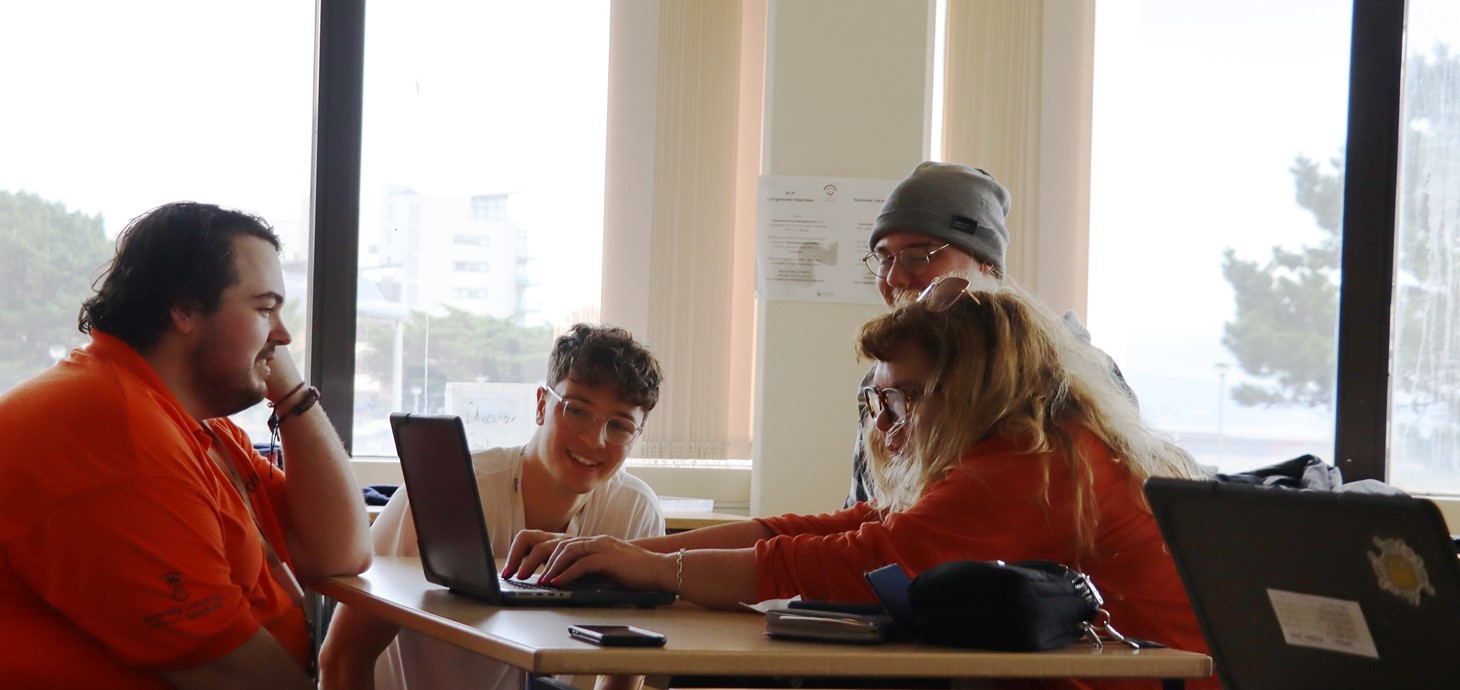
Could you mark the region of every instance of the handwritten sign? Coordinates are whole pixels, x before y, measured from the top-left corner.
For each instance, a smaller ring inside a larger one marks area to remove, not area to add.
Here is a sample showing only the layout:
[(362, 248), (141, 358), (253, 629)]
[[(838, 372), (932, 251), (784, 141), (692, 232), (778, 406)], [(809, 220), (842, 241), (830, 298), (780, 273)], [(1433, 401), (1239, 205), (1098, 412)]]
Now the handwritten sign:
[(451, 382), (446, 385), (446, 413), (462, 417), (470, 447), (474, 450), (487, 448), (520, 446), (527, 443), (536, 427), (535, 414), (537, 383), (497, 383)]

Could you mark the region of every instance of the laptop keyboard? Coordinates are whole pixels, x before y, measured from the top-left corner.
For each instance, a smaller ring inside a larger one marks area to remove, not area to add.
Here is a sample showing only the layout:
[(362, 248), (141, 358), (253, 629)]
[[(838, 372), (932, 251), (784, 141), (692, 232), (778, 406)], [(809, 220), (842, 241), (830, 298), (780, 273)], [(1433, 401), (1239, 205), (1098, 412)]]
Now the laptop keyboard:
[(550, 591), (554, 592), (573, 591), (618, 590), (624, 589), (608, 578), (600, 575), (591, 574), (578, 578), (573, 582), (560, 585), (552, 585), (538, 584), (535, 580), (536, 575), (532, 575), (526, 580), (517, 579), (499, 578), (505, 588), (529, 591)]
[(505, 588), (528, 591), (560, 591), (560, 588), (535, 583), (529, 580), (524, 580), (504, 578), (499, 578)]

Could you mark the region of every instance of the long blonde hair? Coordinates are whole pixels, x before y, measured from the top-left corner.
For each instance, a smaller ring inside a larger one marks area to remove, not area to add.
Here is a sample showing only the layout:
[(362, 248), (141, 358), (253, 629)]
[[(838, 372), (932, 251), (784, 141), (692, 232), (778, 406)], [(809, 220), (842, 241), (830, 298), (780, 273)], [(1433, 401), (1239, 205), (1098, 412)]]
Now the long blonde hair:
[(1133, 396), (1115, 379), (1109, 359), (1094, 347), (1077, 339), (1055, 314), (1017, 288), (1008, 284), (991, 292), (962, 293), (948, 308), (938, 312), (921, 303), (908, 304), (865, 324), (857, 337), (860, 356), (887, 362), (903, 347), (915, 347), (927, 356), (933, 368), (911, 416), (915, 418), (906, 448), (910, 461), (892, 463), (874, 419), (868, 423), (865, 442), (872, 460), (868, 465), (868, 478), (875, 487), (879, 509), (905, 511), (980, 442), (995, 436), (1010, 439), (1021, 452), (1043, 456), (1044, 498), (1048, 503), (1051, 463), (1065, 463), (1074, 483), (1075, 542), (1084, 553), (1092, 549), (1097, 520), (1093, 466), (1071, 433), (1076, 426), (1086, 428), (1139, 480), (1154, 476), (1196, 479), (1203, 476), (1189, 455), (1143, 423)]

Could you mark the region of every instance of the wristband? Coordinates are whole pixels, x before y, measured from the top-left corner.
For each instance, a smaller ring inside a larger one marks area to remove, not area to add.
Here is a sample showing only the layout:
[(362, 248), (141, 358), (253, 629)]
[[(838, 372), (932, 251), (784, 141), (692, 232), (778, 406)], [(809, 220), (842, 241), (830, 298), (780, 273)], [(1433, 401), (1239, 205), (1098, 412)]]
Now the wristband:
[(302, 380), (288, 392), (277, 400), (279, 401), (271, 401), (268, 403), (268, 407), (273, 408), (277, 406), (280, 402), (286, 401), (301, 389), (305, 387), (306, 382)]
[(277, 409), (269, 416), (268, 425), (271, 431), (276, 431), (283, 422), (290, 417), (300, 415), (307, 411), (320, 401), (321, 393), (317, 387), (310, 386), (301, 401), (286, 411), (283, 415), (279, 415)]

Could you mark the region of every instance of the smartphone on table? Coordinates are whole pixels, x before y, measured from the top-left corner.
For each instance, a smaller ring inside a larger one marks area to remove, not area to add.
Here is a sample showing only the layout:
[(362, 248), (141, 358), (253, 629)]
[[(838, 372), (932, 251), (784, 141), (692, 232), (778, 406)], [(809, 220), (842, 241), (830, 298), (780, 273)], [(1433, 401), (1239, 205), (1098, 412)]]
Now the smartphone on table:
[(569, 630), (570, 635), (577, 639), (602, 646), (658, 647), (666, 644), (666, 637), (662, 634), (626, 625), (570, 625)]

